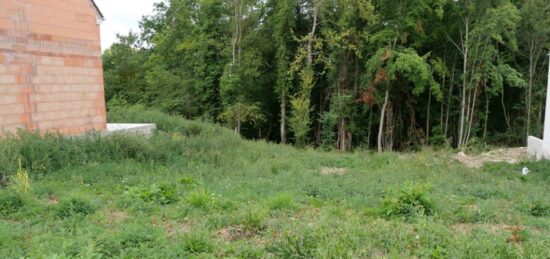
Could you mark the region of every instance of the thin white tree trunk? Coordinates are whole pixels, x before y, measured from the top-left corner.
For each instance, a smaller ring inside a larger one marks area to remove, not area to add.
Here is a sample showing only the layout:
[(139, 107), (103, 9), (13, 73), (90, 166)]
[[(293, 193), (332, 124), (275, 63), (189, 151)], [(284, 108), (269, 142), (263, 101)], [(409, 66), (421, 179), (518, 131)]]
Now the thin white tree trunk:
[(464, 128), (465, 118), (466, 100), (467, 76), (468, 68), (469, 34), (469, 21), (467, 17), (465, 20), (465, 26), (466, 30), (465, 34), (465, 38), (462, 45), (463, 57), (463, 84), (461, 106), (461, 110), (459, 123), (458, 138), (458, 149), (463, 147)]
[(313, 20), (312, 29), (310, 33), (308, 38), (307, 49), (307, 64), (308, 68), (311, 68), (313, 61), (313, 55), (312, 51), (313, 46), (313, 42), (315, 35), (317, 26), (318, 10), (318, 3), (314, 1), (313, 12)]
[(432, 90), (430, 87), (429, 93), (429, 97), (427, 111), (426, 129), (426, 142), (429, 143), (430, 133), (430, 113), (432, 97)]
[(286, 93), (285, 89), (282, 89), (281, 98), (281, 107), (280, 105), (281, 115), (280, 113), (281, 119), (280, 124), (281, 142), (282, 144), (286, 144), (287, 140), (286, 135)]
[(385, 95), (384, 103), (382, 109), (380, 118), (380, 122), (378, 136), (377, 143), (378, 147), (378, 151), (379, 153), (383, 152), (382, 139), (382, 138), (384, 134), (384, 124), (386, 109), (388, 104), (389, 98), (389, 90), (386, 90)]
[(449, 93), (446, 110), (445, 127), (445, 128), (444, 134), (446, 138), (448, 133), (449, 118), (452, 95), (454, 88), (455, 71), (455, 67), (453, 64), (453, 70), (451, 76), (450, 88)]

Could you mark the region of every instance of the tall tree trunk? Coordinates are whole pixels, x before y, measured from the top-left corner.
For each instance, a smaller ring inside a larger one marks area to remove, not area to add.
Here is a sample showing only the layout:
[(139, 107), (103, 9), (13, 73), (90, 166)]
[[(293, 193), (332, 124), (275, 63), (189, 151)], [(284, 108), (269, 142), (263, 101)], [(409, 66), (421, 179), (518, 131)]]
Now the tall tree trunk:
[(236, 120), (235, 133), (240, 135), (241, 129), (241, 120), (240, 115), (237, 115)]
[(378, 150), (379, 153), (383, 152), (382, 140), (384, 133), (384, 125), (385, 115), (389, 99), (389, 90), (386, 90), (385, 95), (384, 103), (382, 109), (380, 119), (379, 129), (378, 136), (377, 140)]
[(285, 144), (287, 143), (286, 122), (286, 93), (285, 89), (282, 89), (281, 96), (280, 117), (281, 115), (280, 126), (281, 143), (283, 144)]
[(525, 118), (526, 120), (525, 133), (526, 141), (530, 134), (531, 112), (532, 89), (534, 73), (534, 60), (532, 48), (531, 46), (529, 57), (529, 74), (528, 83), (526, 91), (526, 110)]
[(313, 42), (315, 35), (317, 27), (318, 21), (317, 23), (319, 7), (317, 1), (314, 1), (313, 5), (313, 22), (311, 31), (308, 38), (307, 47), (307, 64), (308, 68), (311, 68), (313, 61), (313, 52), (312, 54), (313, 48)]
[(451, 78), (449, 94), (447, 102), (446, 112), (445, 121), (445, 127), (444, 134), (447, 139), (448, 136), (449, 116), (450, 112), (451, 102), (453, 94), (454, 87), (455, 73), (455, 65), (453, 65), (451, 76)]
[(234, 27), (235, 33), (234, 37), (232, 41), (232, 64), (234, 65), (240, 63), (241, 55), (242, 50), (241, 45), (243, 30), (243, 25), (242, 27), (244, 0), (233, 0), (234, 10), (234, 17), (235, 29)]
[(467, 78), (468, 67), (469, 37), (469, 19), (470, 18), (466, 17), (464, 22), (465, 26), (465, 36), (463, 40), (462, 48), (463, 56), (463, 83), (461, 107), (460, 119), (459, 119), (458, 142), (458, 148), (463, 148), (464, 128), (465, 118), (466, 100)]
[(526, 112), (525, 117), (526, 121), (525, 132), (525, 143), (526, 143), (531, 131), (532, 105), (532, 96), (533, 86), (536, 80), (535, 77), (537, 73), (537, 65), (539, 62), (543, 48), (544, 41), (540, 41), (535, 43), (533, 39), (531, 39), (529, 45), (529, 74), (528, 83), (526, 91)]
[[(326, 108), (327, 102), (330, 98), (331, 92), (331, 88), (332, 87), (328, 86), (322, 91), (321, 91), (319, 103), (319, 113), (321, 114), (325, 112)], [(316, 144), (318, 147), (321, 143), (321, 137), (323, 129), (322, 121), (318, 120), (317, 121)]]
[(385, 128), (386, 126), (385, 138), (384, 142), (385, 150), (393, 151), (394, 139), (394, 132), (395, 124), (396, 120), (398, 124), (400, 122), (402, 123), (397, 125), (404, 125), (402, 119), (401, 112), (397, 112), (397, 120), (394, 116), (396, 111), (394, 109), (393, 103), (390, 101), (387, 106), (386, 111), (386, 119)]
[(465, 138), (463, 140), (463, 146), (466, 147), (469, 141), (471, 134), (471, 129), (473, 128), (473, 124), (475, 112), (476, 104), (477, 104), (478, 88), (479, 88), (477, 84), (475, 85), (473, 96), (473, 100), (471, 104), (470, 110), (470, 114), (468, 120), (468, 127), (465, 132), (466, 132)]
[(340, 150), (342, 151), (346, 151), (347, 149), (348, 144), (347, 141), (347, 134), (346, 123), (345, 118), (342, 117), (340, 120), (339, 127), (339, 134), (338, 132), (339, 137), (339, 141), (338, 145)]
[[(337, 84), (337, 93), (339, 97), (343, 95), (347, 89), (349, 73), (348, 72), (349, 69), (348, 64), (350, 52), (346, 52), (342, 57), (342, 61)], [(346, 151), (349, 143), (348, 139), (348, 132), (346, 124), (346, 114), (342, 114), (343, 106), (338, 109), (340, 111), (338, 123), (338, 135), (337, 148), (342, 151)]]
[(371, 138), (372, 130), (371, 131), (372, 125), (372, 118), (374, 113), (371, 108), (369, 111), (368, 121), (367, 130), (367, 149), (370, 149)]
[(236, 64), (237, 60), (237, 45), (239, 36), (238, 35), (240, 30), (239, 27), (239, 11), (238, 13), (239, 7), (239, 0), (233, 0), (234, 10), (234, 17), (235, 29), (235, 33), (234, 37), (232, 41), (232, 63), (235, 64)]
[(426, 128), (426, 143), (429, 143), (430, 133), (430, 113), (432, 97), (432, 91), (430, 87), (429, 93), (429, 97), (427, 111)]
[(512, 129), (510, 120), (509, 115), (506, 108), (505, 101), (504, 97), (505, 97), (504, 87), (502, 87), (501, 96), (501, 104), (503, 109), (503, 113), (507, 127), (508, 128), (507, 131), (510, 132), (511, 130)]
[(489, 113), (490, 112), (489, 107), (489, 97), (488, 93), (485, 93), (485, 97), (486, 101), (485, 106), (485, 116), (484, 123), (483, 138), (484, 142), (486, 142), (487, 132), (488, 123)]

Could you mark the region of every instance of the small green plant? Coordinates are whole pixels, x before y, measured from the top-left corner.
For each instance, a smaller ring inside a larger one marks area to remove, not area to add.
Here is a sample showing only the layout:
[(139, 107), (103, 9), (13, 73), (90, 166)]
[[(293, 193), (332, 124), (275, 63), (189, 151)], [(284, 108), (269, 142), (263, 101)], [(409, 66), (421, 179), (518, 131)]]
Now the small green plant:
[(172, 185), (158, 185), (154, 184), (149, 187), (144, 188), (142, 187), (133, 187), (129, 188), (127, 193), (131, 196), (139, 198), (147, 202), (155, 202), (164, 205), (171, 204), (179, 201), (178, 194), (176, 186)]
[(121, 229), (115, 233), (109, 233), (109, 235), (101, 235), (96, 238), (94, 250), (99, 256), (87, 257), (85, 258), (103, 258), (105, 257), (110, 258), (114, 257), (133, 258), (142, 258), (144, 254), (136, 255), (134, 253), (139, 253), (140, 249), (146, 249), (161, 246), (163, 239), (163, 232), (153, 225), (148, 224), (146, 221), (139, 221), (133, 223), (121, 224), (122, 229)]
[(22, 197), (17, 193), (13, 193), (1, 192), (0, 195), (0, 215), (9, 215), (14, 213), (18, 211), (24, 204)]
[(284, 236), (281, 241), (275, 243), (271, 250), (277, 255), (281, 258), (316, 258), (317, 247), (320, 242), (320, 238), (315, 235), (311, 230), (306, 230), (300, 233), (289, 233)]
[(28, 192), (30, 188), (30, 183), (29, 176), (26, 170), (23, 169), (21, 159), (19, 159), (18, 162), (18, 170), (13, 180), (12, 185), (15, 190), (19, 193), (24, 194), (28, 193)]
[(482, 214), (482, 212), (474, 206), (461, 206), (454, 211), (454, 217), (458, 222), (463, 223), (475, 223), (483, 221), (486, 217), (486, 215)]
[(197, 183), (197, 182), (193, 177), (189, 176), (184, 176), (186, 177), (183, 177), (179, 179), (179, 183), (183, 185), (196, 185)]
[(429, 143), (433, 148), (437, 149), (441, 149), (450, 147), (450, 142), (446, 137), (444, 131), (441, 126), (436, 126), (432, 131), (431, 135), (429, 139)]
[(389, 217), (397, 217), (412, 218), (416, 216), (421, 216), (432, 215), (434, 211), (434, 205), (428, 197), (428, 195), (432, 188), (431, 184), (407, 184), (397, 191), (389, 190), (383, 202), (382, 209), (384, 216)]
[(271, 210), (282, 210), (294, 208), (295, 204), (294, 205), (294, 200), (292, 195), (286, 193), (282, 193), (276, 195), (270, 199), (269, 199), (268, 203)]
[(535, 217), (543, 217), (550, 216), (550, 206), (544, 204), (540, 202), (535, 202), (535, 203), (529, 206), (528, 210), (529, 214)]
[(201, 232), (193, 232), (186, 234), (183, 239), (183, 249), (188, 252), (195, 254), (206, 253), (213, 251), (214, 246), (213, 245), (206, 234)]
[(265, 228), (264, 221), (267, 215), (267, 214), (264, 210), (260, 209), (255, 209), (249, 208), (245, 213), (242, 224), (243, 226), (246, 231), (258, 232), (264, 229)]
[(195, 208), (205, 209), (209, 207), (214, 203), (215, 199), (208, 191), (204, 189), (199, 189), (201, 190), (194, 191), (188, 194), (187, 199), (186, 199), (188, 204)]
[(75, 216), (85, 216), (94, 213), (95, 209), (93, 205), (88, 201), (83, 199), (77, 198), (72, 198), (69, 200), (63, 201), (58, 205), (56, 214), (58, 217), (63, 219)]

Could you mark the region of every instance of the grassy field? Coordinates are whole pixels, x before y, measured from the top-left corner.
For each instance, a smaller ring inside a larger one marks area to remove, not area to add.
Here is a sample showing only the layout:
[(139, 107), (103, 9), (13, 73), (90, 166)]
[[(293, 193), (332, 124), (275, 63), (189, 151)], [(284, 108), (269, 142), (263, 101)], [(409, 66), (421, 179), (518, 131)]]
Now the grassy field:
[[(347, 154), (302, 150), (268, 143), (243, 140), (228, 130), (208, 124), (188, 121), (156, 112), (146, 112), (135, 108), (130, 110), (111, 111), (109, 119), (121, 122), (156, 122), (160, 130), (149, 139), (136, 136), (85, 137), (70, 139), (53, 136), (40, 137), (26, 132), (17, 138), (6, 138), (0, 141), (0, 174), (9, 175), (11, 180), (3, 176), (4, 187), (0, 189), (0, 258), (102, 258), (107, 257), (134, 258), (399, 258), (550, 258), (550, 162), (525, 162), (519, 165), (491, 164), (481, 169), (470, 169), (452, 160), (450, 151), (426, 151), (408, 154), (387, 153), (379, 154), (359, 152)], [(24, 170), (30, 175), (30, 190), (25, 194)], [(524, 178), (520, 172), (525, 165), (533, 172)]]

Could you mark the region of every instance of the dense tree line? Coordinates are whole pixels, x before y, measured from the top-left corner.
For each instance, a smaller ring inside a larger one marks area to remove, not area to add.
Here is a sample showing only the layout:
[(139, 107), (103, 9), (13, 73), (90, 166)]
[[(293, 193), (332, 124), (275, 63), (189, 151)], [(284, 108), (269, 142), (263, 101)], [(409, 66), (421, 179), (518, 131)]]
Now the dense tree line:
[(472, 145), (487, 144), (524, 145), (528, 135), (541, 135), (543, 120), (547, 58), (550, 35), (550, 2), (545, 0), (219, 0), (167, 0), (156, 4), (155, 15), (143, 17), (140, 32), (119, 36), (119, 42), (104, 52), (105, 79), (107, 100), (113, 105), (123, 103), (148, 105), (189, 118), (198, 118), (226, 124), (244, 136), (288, 143), (349, 150), (357, 147), (384, 150), (401, 150), (414, 149), (424, 145), (447, 145), (462, 148)]

